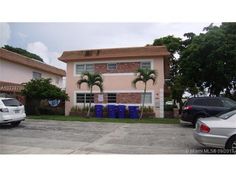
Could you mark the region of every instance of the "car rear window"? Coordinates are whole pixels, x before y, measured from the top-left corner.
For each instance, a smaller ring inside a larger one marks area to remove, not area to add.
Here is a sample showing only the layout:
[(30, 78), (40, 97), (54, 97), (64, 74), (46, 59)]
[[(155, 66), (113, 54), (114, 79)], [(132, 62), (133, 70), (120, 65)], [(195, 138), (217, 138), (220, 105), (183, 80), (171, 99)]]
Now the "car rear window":
[(217, 117), (218, 117), (222, 119), (227, 119), (231, 117), (236, 114), (236, 110), (231, 111), (225, 112), (224, 112), (217, 115)]
[(13, 106), (11, 107), (21, 106), (22, 105), (18, 100), (14, 99), (6, 99), (2, 100), (2, 101), (5, 106)]

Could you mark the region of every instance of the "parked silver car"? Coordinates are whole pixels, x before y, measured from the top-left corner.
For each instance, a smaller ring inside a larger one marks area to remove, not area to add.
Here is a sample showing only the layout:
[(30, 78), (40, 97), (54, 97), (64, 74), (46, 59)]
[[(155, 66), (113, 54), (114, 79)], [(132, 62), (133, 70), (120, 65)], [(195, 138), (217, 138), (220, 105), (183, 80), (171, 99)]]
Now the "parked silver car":
[(230, 111), (219, 114), (218, 115), (214, 117), (204, 118), (205, 119), (200, 118), (197, 122), (196, 127), (194, 131), (194, 138), (201, 144), (210, 147), (224, 148), (228, 151), (225, 151), (231, 153), (236, 153), (236, 109), (235, 109), (230, 110)]

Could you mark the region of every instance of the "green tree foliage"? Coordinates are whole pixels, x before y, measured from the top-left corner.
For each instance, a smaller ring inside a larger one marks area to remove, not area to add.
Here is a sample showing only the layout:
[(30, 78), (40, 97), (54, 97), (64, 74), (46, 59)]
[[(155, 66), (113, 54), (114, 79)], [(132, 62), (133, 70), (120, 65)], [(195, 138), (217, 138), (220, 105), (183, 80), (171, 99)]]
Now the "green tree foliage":
[[(81, 75), (81, 78), (77, 83), (80, 89), (83, 83), (87, 84), (88, 87), (90, 91), (90, 97), (91, 99), (91, 96), (93, 92), (93, 86), (97, 86), (100, 90), (102, 93), (103, 91), (103, 79), (101, 75), (101, 74), (96, 73), (94, 74), (87, 72), (86, 72)], [(91, 103), (92, 100), (90, 99), (89, 103), (88, 111), (87, 113), (87, 117), (90, 117)]]
[(141, 109), (140, 118), (141, 119), (142, 119), (144, 106), (145, 102), (146, 91), (147, 87), (147, 82), (150, 80), (154, 81), (153, 82), (153, 86), (156, 82), (157, 76), (157, 72), (155, 70), (145, 69), (138, 69), (136, 73), (136, 78), (132, 81), (132, 85), (135, 87), (138, 82), (140, 82), (144, 83), (144, 87), (143, 100)]
[(20, 48), (16, 48), (8, 45), (6, 45), (2, 48), (16, 53), (17, 53), (25, 56), (39, 61), (44, 62), (42, 58), (39, 56), (33, 53), (31, 53), (26, 50)]
[(24, 89), (21, 91), (22, 95), (26, 96), (27, 101), (28, 105), (27, 106), (34, 108), (32, 112), (32, 114), (39, 114), (39, 112), (38, 110), (41, 100), (46, 100), (44, 99), (50, 100), (54, 99), (67, 100), (69, 99), (68, 95), (66, 94), (64, 90), (62, 90), (56, 86), (51, 84), (51, 79), (46, 79), (42, 78), (40, 79), (32, 80), (28, 82), (24, 85)]
[(174, 100), (174, 103), (179, 102), (177, 103), (182, 103), (182, 96), (185, 90), (184, 84), (182, 84), (182, 80), (180, 75), (179, 74), (179, 63), (178, 59), (180, 54), (180, 52), (183, 48), (182, 39), (180, 38), (175, 37), (171, 35), (172, 36), (168, 36), (157, 39), (154, 40), (153, 45), (156, 46), (160, 46), (165, 45), (170, 53), (170, 70), (169, 77), (165, 84), (166, 84), (170, 87), (171, 95)]
[(180, 72), (185, 80), (186, 86), (190, 91), (195, 89), (200, 90), (209, 89), (209, 93), (212, 95), (218, 95), (226, 89), (228, 92), (233, 89), (235, 89), (236, 65), (236, 23), (224, 23), (219, 27), (211, 25), (205, 28), (206, 33), (194, 36), (190, 44), (181, 52), (180, 61)]
[(218, 95), (224, 91), (227, 96), (232, 97), (235, 95), (236, 85), (236, 23), (222, 23), (219, 27), (212, 24), (204, 28), (204, 33), (197, 35), (191, 32), (185, 34), (183, 39), (177, 38), (173, 36), (167, 36), (154, 41), (153, 45), (166, 45), (168, 50), (171, 54), (170, 79), (167, 84), (170, 86), (172, 98), (179, 103), (182, 94), (186, 91), (190, 92), (192, 95), (196, 95), (207, 90), (212, 95)]

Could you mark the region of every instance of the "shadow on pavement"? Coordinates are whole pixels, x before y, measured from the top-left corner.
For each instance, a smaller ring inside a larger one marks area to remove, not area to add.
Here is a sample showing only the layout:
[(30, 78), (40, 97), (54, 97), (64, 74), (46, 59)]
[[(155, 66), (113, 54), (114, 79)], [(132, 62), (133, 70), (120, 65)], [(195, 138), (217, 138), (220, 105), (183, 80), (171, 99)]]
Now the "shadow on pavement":
[(12, 124), (0, 124), (0, 129), (12, 129), (12, 128), (16, 129), (17, 128), (21, 128), (25, 126), (21, 125), (20, 125), (16, 127), (11, 125)]

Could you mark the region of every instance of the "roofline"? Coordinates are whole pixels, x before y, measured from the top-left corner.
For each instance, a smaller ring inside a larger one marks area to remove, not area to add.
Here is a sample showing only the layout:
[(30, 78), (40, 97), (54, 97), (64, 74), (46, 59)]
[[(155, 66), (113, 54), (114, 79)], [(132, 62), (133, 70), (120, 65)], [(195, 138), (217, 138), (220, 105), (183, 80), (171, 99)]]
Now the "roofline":
[(139, 58), (151, 57), (155, 57), (164, 56), (162, 57), (167, 58), (171, 55), (170, 54), (166, 49), (166, 51), (162, 51), (158, 54), (142, 54), (144, 55), (137, 54), (133, 54), (121, 56), (114, 56), (111, 54), (112, 55), (102, 56), (104, 55), (98, 56), (85, 56), (81, 57), (81, 55), (78, 59), (78, 57), (71, 58), (73, 57), (67, 58), (63, 57), (64, 52), (65, 53), (76, 52), (93, 51), (101, 51), (118, 50), (124, 50), (135, 49), (152, 48), (167, 48), (164, 46), (143, 46), (141, 47), (131, 47), (113, 48), (109, 48), (91, 49), (78, 50), (64, 51), (63, 53), (58, 59), (61, 61), (65, 62), (65, 63), (73, 61), (78, 61), (88, 60), (93, 61), (99, 59), (119, 59), (132, 58), (141, 57)]
[(0, 48), (0, 59), (3, 59), (12, 62), (16, 63), (32, 68), (46, 72), (60, 76), (66, 76), (66, 74), (65, 70), (60, 69), (50, 65), (44, 63), (28, 57), (22, 55), (2, 48)]
[(163, 46), (155, 46), (149, 45), (151, 46), (141, 46), (137, 47), (139, 46), (133, 47), (121, 47), (107, 48), (101, 48), (87, 49), (76, 50), (72, 50), (64, 51), (65, 52), (74, 52), (89, 51), (104, 50), (109, 50), (124, 49), (137, 49), (141, 48), (150, 47), (151, 49), (151, 47), (155, 48), (159, 47), (162, 48), (166, 46), (161, 45)]

